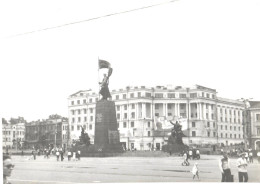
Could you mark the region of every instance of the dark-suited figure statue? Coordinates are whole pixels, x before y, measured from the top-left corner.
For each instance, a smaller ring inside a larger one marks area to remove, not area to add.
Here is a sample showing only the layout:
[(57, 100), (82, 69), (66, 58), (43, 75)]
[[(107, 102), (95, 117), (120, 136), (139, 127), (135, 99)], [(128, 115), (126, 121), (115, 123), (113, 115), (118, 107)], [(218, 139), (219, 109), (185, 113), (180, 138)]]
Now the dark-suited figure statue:
[(112, 72), (112, 68), (109, 68), (108, 75), (106, 74), (104, 74), (104, 78), (103, 78), (102, 82), (99, 83), (101, 86), (100, 92), (99, 92), (102, 96), (102, 100), (107, 100), (107, 98), (111, 98), (111, 95), (108, 87), (109, 81), (109, 77), (111, 76)]

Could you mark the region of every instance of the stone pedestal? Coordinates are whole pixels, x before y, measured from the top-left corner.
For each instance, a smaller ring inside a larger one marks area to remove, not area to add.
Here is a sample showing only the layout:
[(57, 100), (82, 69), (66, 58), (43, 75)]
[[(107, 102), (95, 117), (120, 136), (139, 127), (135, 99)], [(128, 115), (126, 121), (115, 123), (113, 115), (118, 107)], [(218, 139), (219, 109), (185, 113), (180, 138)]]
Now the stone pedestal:
[(95, 131), (95, 135), (94, 144), (96, 148), (97, 146), (98, 151), (109, 152), (118, 152), (122, 147), (120, 143), (120, 138), (117, 123), (116, 115), (115, 104), (113, 101), (101, 100), (97, 102), (96, 107)]

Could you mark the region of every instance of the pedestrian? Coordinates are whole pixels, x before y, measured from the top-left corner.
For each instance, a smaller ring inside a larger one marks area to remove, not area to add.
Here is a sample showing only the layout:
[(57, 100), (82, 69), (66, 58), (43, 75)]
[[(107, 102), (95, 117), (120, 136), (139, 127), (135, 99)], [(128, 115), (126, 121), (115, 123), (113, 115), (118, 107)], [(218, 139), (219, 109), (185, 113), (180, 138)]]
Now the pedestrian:
[(82, 151), (78, 150), (78, 160), (80, 160), (81, 152)]
[(12, 183), (8, 182), (7, 177), (10, 177), (13, 169), (14, 168), (14, 164), (13, 166), (11, 158), (9, 155), (3, 155), (3, 184), (10, 184)]
[(35, 161), (36, 159), (36, 153), (37, 155), (36, 151), (37, 150), (33, 151), (33, 157)]
[(23, 158), (24, 154), (23, 150), (22, 149), (21, 155)]
[(198, 148), (196, 151), (196, 158), (199, 159), (200, 159), (200, 152)]
[(191, 159), (192, 157), (192, 153), (193, 153), (191, 149), (190, 149), (188, 153), (188, 159)]
[(249, 151), (249, 163), (253, 163), (253, 153), (251, 148)]
[(192, 157), (194, 161), (196, 158), (196, 150), (194, 149), (192, 149)]
[(257, 152), (258, 163), (260, 164), (260, 151)]
[(248, 151), (249, 150), (245, 151), (245, 158), (248, 164), (249, 162), (249, 156)]
[(219, 163), (219, 167), (222, 174), (222, 177), (221, 182), (231, 182), (233, 180), (231, 174), (230, 164), (230, 160), (227, 155), (227, 153), (223, 153), (223, 156), (220, 158)]
[(57, 161), (59, 161), (60, 152), (58, 150), (56, 151)]
[(71, 160), (76, 161), (76, 152), (73, 152), (73, 159)]
[(247, 165), (247, 161), (245, 157), (246, 153), (244, 151), (241, 155), (240, 153), (240, 158), (238, 158), (237, 163), (238, 168), (238, 172), (239, 182), (247, 182), (248, 180)]
[(198, 180), (200, 180), (199, 175), (198, 163), (196, 162), (193, 167), (191, 171), (191, 172), (193, 175), (193, 181), (197, 175)]
[(69, 150), (67, 155), (68, 157), (68, 161), (72, 160), (71, 159), (71, 151)]
[(187, 153), (185, 151), (183, 155), (184, 162), (181, 164), (184, 165), (188, 166), (189, 165)]

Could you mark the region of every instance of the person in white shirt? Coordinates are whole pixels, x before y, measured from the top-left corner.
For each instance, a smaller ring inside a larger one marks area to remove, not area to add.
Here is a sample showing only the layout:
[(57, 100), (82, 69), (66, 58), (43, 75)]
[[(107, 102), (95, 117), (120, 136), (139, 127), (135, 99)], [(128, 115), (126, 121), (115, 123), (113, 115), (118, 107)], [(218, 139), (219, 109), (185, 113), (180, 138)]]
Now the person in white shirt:
[(258, 163), (260, 163), (260, 151), (257, 152)]
[(245, 157), (245, 153), (243, 153), (239, 156), (241, 157), (237, 160), (238, 172), (239, 182), (247, 182), (248, 180), (247, 166), (247, 164), (248, 166), (247, 161)]
[(222, 174), (222, 177), (221, 182), (230, 182), (231, 180), (231, 173), (230, 164), (230, 160), (227, 155), (227, 153), (223, 152), (223, 157), (220, 158), (219, 163), (219, 167)]

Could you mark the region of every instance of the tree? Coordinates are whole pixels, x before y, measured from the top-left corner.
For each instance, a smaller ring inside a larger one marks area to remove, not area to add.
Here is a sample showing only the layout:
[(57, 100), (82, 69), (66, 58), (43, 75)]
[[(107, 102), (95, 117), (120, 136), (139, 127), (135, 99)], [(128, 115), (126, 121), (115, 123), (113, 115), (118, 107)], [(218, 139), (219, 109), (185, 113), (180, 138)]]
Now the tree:
[(81, 134), (79, 138), (80, 139), (79, 144), (81, 145), (85, 144), (87, 146), (91, 145), (90, 144), (90, 139), (87, 133), (86, 134), (83, 127), (81, 127), (82, 131), (81, 129)]

